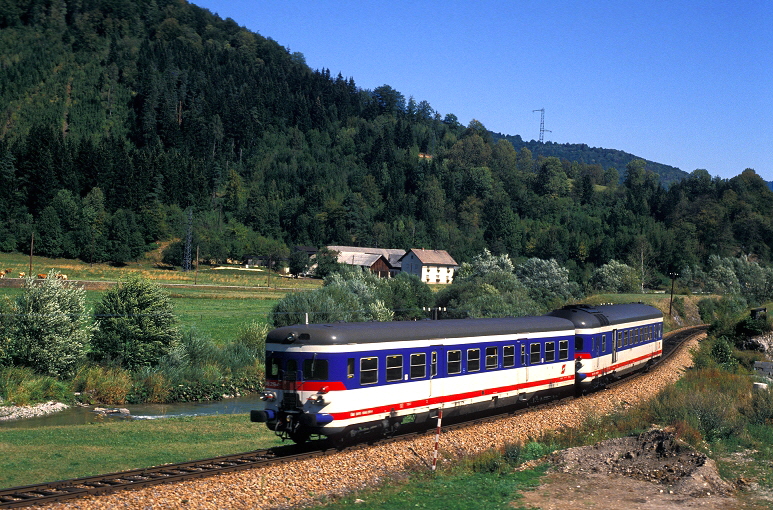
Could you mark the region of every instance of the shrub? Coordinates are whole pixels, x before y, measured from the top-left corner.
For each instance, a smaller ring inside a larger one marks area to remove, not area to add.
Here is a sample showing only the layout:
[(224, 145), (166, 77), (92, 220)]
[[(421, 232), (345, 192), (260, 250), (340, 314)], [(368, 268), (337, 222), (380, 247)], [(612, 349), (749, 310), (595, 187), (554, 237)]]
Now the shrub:
[(744, 406), (741, 411), (751, 423), (758, 425), (773, 425), (773, 391), (769, 388), (761, 391), (754, 391), (748, 405)]
[(164, 403), (170, 401), (171, 389), (169, 382), (163, 374), (148, 368), (137, 374), (130, 393), (126, 397), (127, 403)]
[(80, 392), (82, 400), (93, 403), (112, 404), (125, 404), (133, 384), (131, 374), (127, 371), (119, 367), (106, 367), (93, 365), (85, 367), (77, 373), (73, 380), (73, 390)]
[(69, 385), (52, 377), (38, 374), (29, 367), (7, 367), (0, 370), (0, 395), (6, 402), (18, 405), (28, 405), (52, 400), (62, 402), (70, 402), (72, 398), (72, 391)]
[(92, 357), (97, 361), (115, 364), (131, 370), (136, 370), (145, 366), (154, 366), (170, 350), (179, 339), (177, 322), (169, 296), (156, 284), (138, 275), (132, 275), (116, 287), (105, 292), (102, 299), (95, 308), (94, 317), (97, 328), (92, 341)]
[(71, 376), (85, 356), (85, 351), (92, 329), (89, 325), (85, 310), (85, 292), (83, 288), (56, 278), (56, 274), (52, 269), (44, 280), (36, 280), (30, 277), (26, 279), (23, 293), (17, 298), (13, 307), (13, 316), (4, 327), (10, 340), (8, 347), (8, 356), (13, 364), (32, 368), (40, 374), (55, 376)]
[(243, 345), (252, 351), (261, 362), (265, 360), (265, 351), (266, 339), (269, 329), (267, 324), (256, 321), (253, 321), (241, 328), (237, 335), (236, 343)]

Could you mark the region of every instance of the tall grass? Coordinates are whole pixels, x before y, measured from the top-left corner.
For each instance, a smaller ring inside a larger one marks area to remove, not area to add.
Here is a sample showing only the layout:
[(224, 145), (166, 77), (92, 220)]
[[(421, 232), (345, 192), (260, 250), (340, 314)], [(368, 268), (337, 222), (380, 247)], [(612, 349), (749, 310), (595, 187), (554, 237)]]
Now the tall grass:
[(80, 393), (80, 400), (87, 403), (116, 404), (125, 404), (133, 385), (132, 374), (127, 370), (117, 367), (107, 367), (95, 365), (88, 365), (81, 368), (75, 376), (72, 382), (73, 390)]
[(29, 367), (5, 367), (0, 370), (0, 392), (6, 404), (27, 405), (52, 400), (62, 402), (71, 402), (73, 398), (70, 385), (51, 377), (37, 374)]

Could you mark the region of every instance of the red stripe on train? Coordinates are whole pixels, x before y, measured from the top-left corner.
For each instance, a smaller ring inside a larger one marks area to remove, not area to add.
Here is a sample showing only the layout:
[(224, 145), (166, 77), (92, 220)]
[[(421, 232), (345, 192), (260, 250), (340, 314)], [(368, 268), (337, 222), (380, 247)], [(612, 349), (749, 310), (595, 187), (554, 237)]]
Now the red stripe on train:
[(587, 377), (593, 377), (604, 374), (611, 371), (642, 361), (646, 359), (661, 355), (663, 350), (659, 350), (655, 352), (630, 360), (629, 360), (594, 371), (590, 372), (579, 372), (578, 374), (583, 374)]
[(574, 374), (546, 380), (526, 382), (519, 384), (468, 392), (452, 395), (435, 397), (413, 401), (375, 407), (339, 413), (330, 413), (335, 420), (347, 419), (356, 417), (388, 413), (395, 411), (424, 407), (440, 404), (446, 404), (486, 395), (495, 395), (512, 391), (557, 383), (562, 383), (570, 381), (574, 381)]

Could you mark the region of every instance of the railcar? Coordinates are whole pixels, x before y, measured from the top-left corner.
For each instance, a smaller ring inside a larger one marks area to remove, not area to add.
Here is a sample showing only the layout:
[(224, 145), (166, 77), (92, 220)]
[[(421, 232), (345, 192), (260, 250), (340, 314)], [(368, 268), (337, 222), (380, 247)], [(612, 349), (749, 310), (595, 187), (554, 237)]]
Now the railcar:
[(315, 324), (287, 326), (270, 331), (266, 344), (266, 389), (262, 396), (266, 408), (250, 413), (253, 422), (264, 422), (281, 437), (304, 443), (312, 435), (348, 440), (364, 434), (389, 435), (402, 428), (420, 426), (442, 409), (445, 419), (519, 406), (591, 389), (597, 385), (636, 369), (659, 354), (663, 315), (656, 309), (645, 305), (607, 305), (594, 308), (575, 304), (539, 317), (390, 322)]
[(586, 393), (605, 386), (610, 382), (637, 370), (651, 366), (662, 354), (663, 326), (662, 313), (656, 308), (639, 303), (630, 304), (592, 306), (582, 305), (572, 305), (550, 312), (549, 316), (560, 317), (571, 321), (576, 328), (575, 344), (577, 393)]
[(337, 438), (349, 438), (369, 432), (389, 434), (406, 425), (423, 423), (441, 407), (447, 418), (553, 397), (574, 391), (574, 324), (563, 318), (542, 316), (514, 318), (320, 324), (288, 326), (272, 330), (267, 337), (265, 409), (251, 412), (252, 421), (264, 422), (281, 436), (301, 443), (313, 434)]

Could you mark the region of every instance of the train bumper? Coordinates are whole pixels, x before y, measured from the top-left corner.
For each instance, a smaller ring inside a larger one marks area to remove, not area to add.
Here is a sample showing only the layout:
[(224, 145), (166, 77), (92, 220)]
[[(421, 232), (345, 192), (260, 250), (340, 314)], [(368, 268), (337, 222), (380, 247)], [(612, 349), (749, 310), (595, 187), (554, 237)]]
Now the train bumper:
[(251, 410), (250, 414), (250, 418), (251, 422), (265, 423), (276, 419), (276, 415), (275, 411), (271, 410)]
[(310, 413), (302, 415), (302, 423), (309, 427), (316, 427), (324, 425), (331, 423), (334, 419), (332, 415), (324, 413)]

